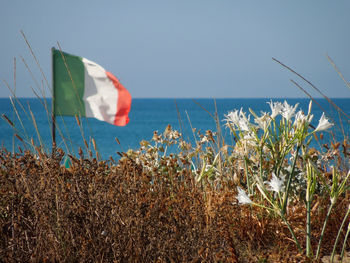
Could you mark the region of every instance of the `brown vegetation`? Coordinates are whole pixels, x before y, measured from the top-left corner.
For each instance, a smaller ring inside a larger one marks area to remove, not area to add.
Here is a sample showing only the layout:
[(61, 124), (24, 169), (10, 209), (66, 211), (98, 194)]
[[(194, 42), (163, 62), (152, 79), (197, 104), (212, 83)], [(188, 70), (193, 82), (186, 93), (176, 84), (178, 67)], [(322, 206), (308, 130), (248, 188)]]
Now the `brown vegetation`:
[[(46, 261), (73, 262), (212, 262), (307, 262), (306, 257), (298, 252), (286, 226), (281, 219), (257, 207), (237, 205), (236, 194), (236, 187), (228, 181), (219, 188), (196, 183), (191, 169), (177, 169), (176, 159), (166, 174), (157, 168), (151, 173), (134, 162), (131, 158), (124, 156), (118, 163), (92, 160), (71, 158), (72, 166), (67, 169), (60, 164), (65, 153), (58, 149), (53, 155), (26, 153), (14, 155), (4, 150), (0, 154), (0, 260), (10, 262)], [(323, 250), (323, 254), (330, 254), (338, 230), (349, 204), (349, 196), (344, 195), (334, 209), (325, 233)], [(288, 218), (301, 244), (305, 244), (305, 204), (294, 203), (289, 206)], [(313, 222), (312, 240), (316, 243), (327, 212), (326, 206), (320, 198), (312, 210), (312, 217), (320, 219)]]

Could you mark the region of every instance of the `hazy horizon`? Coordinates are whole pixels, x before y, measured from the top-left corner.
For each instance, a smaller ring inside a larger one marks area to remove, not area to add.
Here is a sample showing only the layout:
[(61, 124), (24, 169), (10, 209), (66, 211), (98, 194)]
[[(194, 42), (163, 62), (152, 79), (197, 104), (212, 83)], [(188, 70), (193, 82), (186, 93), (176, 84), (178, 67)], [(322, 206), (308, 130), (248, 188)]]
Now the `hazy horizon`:
[[(158, 99), (187, 100), (206, 99), (219, 100), (228, 99), (226, 100), (236, 99), (238, 100), (253, 99), (251, 100), (258, 99), (276, 100), (281, 99), (311, 99), (309, 100), (316, 99), (321, 99), (328, 100), (325, 98), (320, 96), (318, 97), (312, 97), (312, 99), (308, 97), (132, 97), (133, 101), (135, 99)], [(350, 97), (331, 97), (327, 96), (327, 98), (331, 100), (334, 99), (350, 99)], [(17, 99), (39, 99), (36, 97), (32, 97), (34, 96), (28, 97), (22, 97), (16, 96)], [(9, 99), (10, 97), (14, 98), (11, 96), (7, 97), (0, 97), (0, 99)], [(45, 97), (45, 99), (52, 99), (52, 97)], [(44, 97), (40, 97), (41, 100)]]

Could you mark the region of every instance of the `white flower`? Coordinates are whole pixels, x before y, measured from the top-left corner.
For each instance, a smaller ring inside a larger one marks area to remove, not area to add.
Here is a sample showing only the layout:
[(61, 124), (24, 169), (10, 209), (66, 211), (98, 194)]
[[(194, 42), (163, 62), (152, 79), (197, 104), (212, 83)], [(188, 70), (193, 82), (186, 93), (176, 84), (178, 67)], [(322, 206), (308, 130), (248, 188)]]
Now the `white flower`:
[(270, 102), (266, 102), (270, 105), (271, 111), (271, 118), (273, 119), (278, 115), (282, 113), (283, 105), (279, 102), (272, 102), (272, 99)]
[(226, 126), (233, 128), (234, 130), (249, 131), (250, 131), (250, 126), (249, 119), (250, 121), (250, 116), (249, 114), (248, 119), (245, 114), (242, 110), (242, 107), (239, 112), (238, 110), (237, 110), (229, 112), (226, 116), (225, 114), (226, 119), (224, 119), (227, 123), (226, 122)]
[(244, 190), (239, 187), (237, 187), (238, 193), (237, 197), (236, 197), (240, 204), (251, 204), (252, 202), (245, 192)]
[(255, 141), (255, 137), (254, 137), (253, 133), (246, 133), (243, 138), (243, 140), (251, 141)]
[(281, 113), (284, 118), (288, 121), (292, 120), (291, 119), (294, 115), (297, 108), (299, 104), (298, 103), (293, 107), (290, 105), (285, 101), (284, 100), (283, 106), (282, 113)]
[(305, 122), (303, 121), (307, 118), (306, 117), (302, 110), (300, 110), (296, 113), (295, 117), (295, 121), (294, 124), (296, 124), (300, 122)]
[(271, 120), (269, 114), (268, 114), (264, 112), (262, 112), (262, 116), (257, 118), (255, 118), (255, 121), (258, 125), (263, 131), (266, 131), (267, 128), (270, 123)]
[(330, 128), (335, 124), (329, 122), (329, 120), (325, 117), (324, 113), (323, 113), (319, 121), (319, 123), (315, 130), (313, 130), (315, 131), (313, 132), (326, 130)]
[(238, 126), (239, 122), (239, 114), (238, 110), (237, 110), (229, 112), (226, 116), (225, 114), (226, 119), (223, 119), (227, 122), (227, 126), (231, 126), (228, 124), (230, 123), (232, 127), (233, 126), (232, 128), (236, 128), (234, 126)]
[(246, 143), (247, 146), (251, 146), (254, 147), (258, 145), (256, 141), (256, 139), (253, 135), (253, 134), (249, 132), (247, 133), (246, 133), (241, 141), (243, 142), (241, 143)]
[(250, 124), (249, 122), (250, 120), (250, 115), (248, 115), (248, 118), (246, 117), (245, 112), (241, 111), (243, 110), (241, 108), (239, 115), (240, 113), (239, 117), (240, 115), (239, 124), (239, 128), (243, 131), (247, 131), (249, 132), (250, 130), (250, 126), (249, 128)]
[(282, 191), (284, 183), (284, 177), (280, 177), (282, 178), (280, 180), (273, 172), (272, 175), (271, 181), (266, 182), (264, 182), (270, 186), (270, 189), (268, 189), (278, 193)]
[(302, 127), (305, 124), (309, 124), (313, 118), (313, 115), (304, 115), (304, 114), (300, 109), (295, 116), (295, 120), (293, 125), (298, 129)]

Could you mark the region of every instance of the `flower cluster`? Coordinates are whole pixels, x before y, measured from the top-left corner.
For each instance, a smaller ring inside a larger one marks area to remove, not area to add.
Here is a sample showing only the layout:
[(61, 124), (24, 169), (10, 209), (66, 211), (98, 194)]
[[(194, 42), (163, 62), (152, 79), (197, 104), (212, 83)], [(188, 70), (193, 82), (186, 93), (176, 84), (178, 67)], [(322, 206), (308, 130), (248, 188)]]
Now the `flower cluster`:
[[(247, 115), (242, 109), (238, 110), (234, 110), (225, 115), (226, 126), (230, 128), (232, 131), (251, 132), (255, 128), (259, 128), (265, 131), (269, 126), (271, 122), (275, 120), (278, 115), (281, 115), (287, 123), (291, 123), (292, 118), (294, 117), (294, 121), (293, 125), (294, 129), (298, 129), (305, 124), (310, 124), (314, 116), (310, 113), (311, 109), (311, 101), (309, 108), (309, 114), (305, 115), (301, 109), (297, 113), (298, 103), (293, 106), (288, 104), (285, 100), (283, 103), (279, 102), (273, 102), (271, 101), (267, 103), (270, 105), (271, 113), (262, 112), (261, 116), (257, 116), (254, 112), (255, 121), (256, 125), (250, 122), (250, 116), (252, 115)], [(329, 122), (329, 120), (323, 113), (319, 121), (319, 123), (314, 132), (324, 131), (327, 130), (333, 126), (333, 124)], [(253, 112), (252, 110), (249, 111)]]
[[(247, 188), (249, 194), (253, 195), (256, 191), (260, 192), (279, 213), (284, 213), (289, 193), (294, 186), (305, 182), (304, 171), (297, 168), (295, 164), (298, 159), (298, 155), (307, 153), (308, 149), (313, 133), (327, 130), (333, 126), (323, 113), (316, 128), (312, 129), (310, 124), (314, 117), (311, 113), (312, 104), (311, 100), (307, 114), (298, 109), (299, 104), (289, 105), (285, 100), (283, 103), (269, 101), (271, 112), (261, 112), (259, 117), (253, 110), (249, 109), (251, 114), (246, 114), (242, 109), (229, 112), (225, 117), (226, 125), (235, 137), (237, 143), (234, 152), (240, 151), (242, 161), (239, 163), (244, 163), (245, 177), (241, 181)], [(238, 194), (237, 198), (240, 204), (252, 204), (251, 200), (242, 188), (238, 188)], [(255, 118), (251, 122), (251, 115)], [(287, 175), (288, 180), (285, 180)]]

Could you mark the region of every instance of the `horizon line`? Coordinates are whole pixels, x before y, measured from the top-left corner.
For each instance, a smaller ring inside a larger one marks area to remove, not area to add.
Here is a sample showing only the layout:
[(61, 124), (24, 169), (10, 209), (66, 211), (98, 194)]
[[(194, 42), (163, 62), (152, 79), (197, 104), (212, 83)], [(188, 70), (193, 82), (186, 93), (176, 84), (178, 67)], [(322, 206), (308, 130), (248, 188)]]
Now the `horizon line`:
[[(312, 99), (308, 97), (270, 97), (266, 96), (268, 97), (132, 97), (132, 99), (221, 99), (270, 99)], [(2, 97), (0, 95), (0, 99), (7, 99), (11, 98), (22, 99), (39, 99), (38, 97), (17, 97), (19, 96), (13, 97), (14, 96)], [(327, 97), (330, 99), (350, 99), (350, 97)], [(327, 99), (321, 96), (316, 96), (311, 98), (316, 99)], [(50, 97), (40, 97), (40, 99), (48, 99), (52, 99), (51, 95)]]

